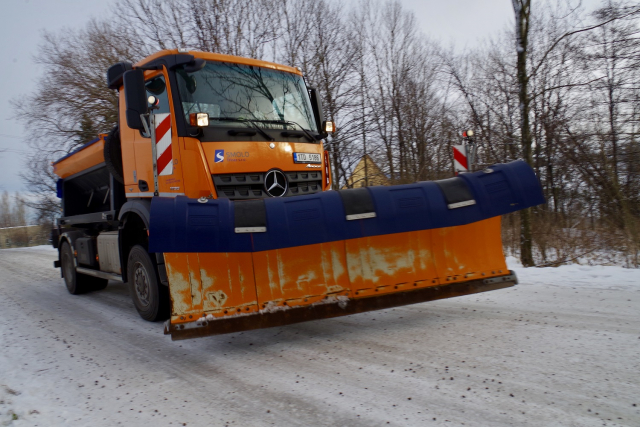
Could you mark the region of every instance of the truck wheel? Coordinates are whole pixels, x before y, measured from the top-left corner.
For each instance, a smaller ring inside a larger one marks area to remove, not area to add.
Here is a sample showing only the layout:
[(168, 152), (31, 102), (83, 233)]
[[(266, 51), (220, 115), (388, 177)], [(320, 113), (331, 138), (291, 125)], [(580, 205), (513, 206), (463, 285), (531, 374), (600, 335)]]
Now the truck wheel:
[(136, 245), (131, 250), (129, 254), (127, 268), (131, 297), (138, 313), (144, 319), (150, 321), (163, 320), (167, 318), (169, 314), (169, 300), (168, 289), (160, 284), (157, 273), (157, 266), (155, 261), (142, 246)]
[(118, 126), (115, 126), (105, 139), (104, 148), (104, 157), (106, 166), (108, 170), (118, 182), (124, 184), (123, 169), (122, 158), (121, 143)]
[(86, 275), (80, 274), (76, 272), (73, 252), (69, 243), (65, 241), (61, 247), (60, 255), (65, 283), (69, 293), (76, 295), (92, 291), (104, 289), (108, 285), (108, 280)]

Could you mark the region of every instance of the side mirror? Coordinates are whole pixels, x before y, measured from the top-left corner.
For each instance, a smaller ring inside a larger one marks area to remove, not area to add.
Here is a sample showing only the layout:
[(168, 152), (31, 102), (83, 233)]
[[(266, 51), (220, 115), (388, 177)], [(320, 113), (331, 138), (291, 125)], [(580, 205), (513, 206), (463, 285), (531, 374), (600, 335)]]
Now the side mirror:
[(144, 78), (144, 72), (139, 68), (134, 70), (126, 71), (123, 76), (126, 110), (126, 119), (128, 127), (133, 129), (144, 130), (144, 125), (141, 116), (143, 114), (147, 114), (149, 110)]
[(132, 64), (127, 62), (121, 62), (113, 65), (108, 69), (107, 74), (107, 84), (110, 89), (118, 89), (122, 84), (123, 74), (127, 71), (132, 70), (133, 68)]
[(204, 68), (206, 64), (205, 60), (204, 60), (200, 58), (195, 58), (192, 63), (189, 63), (184, 66), (184, 70), (188, 73), (193, 73), (198, 71)]
[(328, 135), (325, 129), (325, 125), (324, 114), (321, 100), (315, 88), (310, 88), (309, 90), (312, 107), (316, 122), (317, 128), (321, 135), (321, 138), (326, 138)]

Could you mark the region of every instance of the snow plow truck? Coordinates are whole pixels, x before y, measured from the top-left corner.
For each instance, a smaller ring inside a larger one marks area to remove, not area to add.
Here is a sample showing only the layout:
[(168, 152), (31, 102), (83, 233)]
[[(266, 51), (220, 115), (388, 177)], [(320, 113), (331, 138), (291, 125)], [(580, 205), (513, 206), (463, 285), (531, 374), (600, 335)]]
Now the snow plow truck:
[(177, 49), (163, 50), (135, 64), (120, 62), (107, 71), (107, 87), (118, 92), (118, 126), (52, 164), (58, 179), (58, 195), (62, 200), (62, 214), (51, 233), (60, 258), (55, 262), (71, 295), (105, 288), (109, 280), (127, 283), (134, 305), (142, 318), (150, 321), (165, 320), (165, 334), (181, 339), (278, 326), (499, 289), (515, 285), (518, 278), (507, 269), (502, 249), (500, 216), (545, 202), (537, 176), (525, 162), (516, 161), (448, 179), (403, 185), (333, 190), (329, 154), (322, 145), (335, 125), (325, 119), (319, 94), (307, 85), (299, 69), (263, 61), (213, 53)]

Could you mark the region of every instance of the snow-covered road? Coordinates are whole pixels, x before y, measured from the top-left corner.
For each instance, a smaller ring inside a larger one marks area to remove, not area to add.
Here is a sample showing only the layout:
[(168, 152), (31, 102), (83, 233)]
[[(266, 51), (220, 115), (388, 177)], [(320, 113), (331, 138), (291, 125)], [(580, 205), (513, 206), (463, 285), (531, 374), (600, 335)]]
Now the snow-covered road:
[(611, 267), (563, 267), (555, 269), (516, 269), (522, 284), (510, 289), (334, 319), (173, 343), (163, 332), (162, 323), (146, 323), (136, 314), (124, 285), (112, 283), (103, 291), (81, 296), (70, 296), (52, 263), (57, 253), (49, 247), (0, 250), (0, 425), (37, 426), (222, 426), (226, 425), (381, 426), (465, 425), (470, 426), (560, 426), (640, 425), (640, 271)]

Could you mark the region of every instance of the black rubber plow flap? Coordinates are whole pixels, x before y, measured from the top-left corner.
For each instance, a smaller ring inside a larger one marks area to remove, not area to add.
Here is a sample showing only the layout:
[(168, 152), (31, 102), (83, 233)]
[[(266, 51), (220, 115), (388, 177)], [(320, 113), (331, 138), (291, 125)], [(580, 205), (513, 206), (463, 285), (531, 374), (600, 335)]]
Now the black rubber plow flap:
[(323, 301), (312, 305), (299, 307), (278, 307), (274, 310), (263, 310), (254, 314), (240, 314), (221, 318), (203, 317), (193, 322), (172, 325), (168, 320), (165, 324), (165, 334), (170, 334), (173, 340), (179, 340), (231, 333), (249, 330), (282, 326), (297, 323), (343, 316), (371, 311), (424, 302), (490, 291), (514, 286), (518, 282), (515, 272), (511, 271), (506, 275), (487, 279), (456, 283), (363, 298), (352, 299), (344, 297), (328, 297)]

